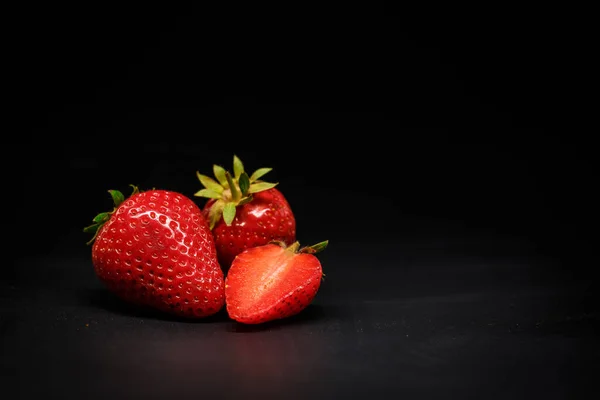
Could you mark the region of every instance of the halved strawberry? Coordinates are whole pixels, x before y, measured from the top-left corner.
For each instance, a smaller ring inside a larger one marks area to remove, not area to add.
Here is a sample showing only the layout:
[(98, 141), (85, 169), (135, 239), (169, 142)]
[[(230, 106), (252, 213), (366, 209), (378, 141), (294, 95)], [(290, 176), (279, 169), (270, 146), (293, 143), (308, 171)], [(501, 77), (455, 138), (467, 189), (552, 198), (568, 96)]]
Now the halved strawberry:
[(233, 175), (222, 167), (214, 164), (213, 169), (216, 180), (197, 172), (197, 177), (205, 188), (195, 193), (195, 196), (209, 199), (203, 207), (203, 214), (208, 221), (215, 240), (219, 262), (222, 269), (226, 273), (236, 255), (248, 248), (266, 244), (272, 241), (281, 241), (290, 246), (296, 239), (296, 221), (289, 203), (282, 193), (274, 187), (278, 184), (267, 182), (259, 179), (272, 170), (269, 168), (259, 168), (249, 176), (244, 170), (244, 166), (239, 158), (234, 155), (233, 162)]
[(226, 309), (231, 319), (247, 324), (257, 324), (289, 317), (302, 311), (313, 301), (319, 289), (323, 275), (321, 263), (314, 254), (326, 248), (328, 240), (315, 245), (299, 249), (299, 243), (295, 242), (287, 248), (284, 243), (271, 243), (246, 250), (238, 255), (233, 262), (225, 281), (225, 287)]

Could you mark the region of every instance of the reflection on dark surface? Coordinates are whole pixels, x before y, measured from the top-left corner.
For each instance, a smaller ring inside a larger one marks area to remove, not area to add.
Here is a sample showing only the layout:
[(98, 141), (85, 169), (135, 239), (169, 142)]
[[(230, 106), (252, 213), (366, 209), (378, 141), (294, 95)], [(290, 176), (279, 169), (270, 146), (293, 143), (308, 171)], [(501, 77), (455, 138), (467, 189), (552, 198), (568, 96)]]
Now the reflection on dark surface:
[(326, 347), (327, 342), (323, 337), (309, 334), (297, 335), (292, 331), (285, 330), (272, 332), (268, 334), (251, 334), (235, 335), (231, 338), (227, 356), (231, 363), (230, 372), (233, 380), (234, 392), (241, 394), (261, 394), (280, 395), (289, 391), (290, 395), (297, 394), (312, 395), (311, 384), (315, 384), (320, 379), (315, 374), (321, 365), (325, 365), (329, 356)]

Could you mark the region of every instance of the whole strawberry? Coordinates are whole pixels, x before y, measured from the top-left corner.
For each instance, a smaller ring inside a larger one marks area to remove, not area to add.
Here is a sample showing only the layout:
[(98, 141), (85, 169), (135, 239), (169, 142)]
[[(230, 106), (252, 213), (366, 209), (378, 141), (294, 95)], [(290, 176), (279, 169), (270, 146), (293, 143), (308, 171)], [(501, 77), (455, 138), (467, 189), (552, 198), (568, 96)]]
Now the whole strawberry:
[(278, 241), (291, 245), (296, 239), (296, 223), (294, 215), (287, 200), (281, 192), (275, 187), (277, 183), (265, 182), (259, 179), (272, 170), (271, 168), (259, 168), (249, 176), (244, 170), (243, 162), (234, 154), (233, 163), (233, 175), (222, 167), (214, 164), (213, 169), (216, 180), (197, 172), (198, 178), (204, 187), (194, 195), (210, 199), (203, 206), (203, 214), (208, 221), (215, 240), (219, 262), (224, 272), (227, 272), (232, 262), (237, 255), (246, 249), (266, 244), (272, 241)]
[(257, 324), (279, 319), (286, 318), (299, 313), (307, 307), (314, 299), (319, 289), (323, 275), (321, 264), (315, 254), (326, 248), (328, 241), (311, 246), (300, 248), (299, 243), (295, 242), (288, 247), (281, 243), (273, 243), (248, 249), (236, 257), (226, 278), (226, 309), (231, 319), (247, 324)]
[(217, 313), (224, 305), (224, 275), (218, 263), (214, 241), (207, 222), (198, 206), (189, 198), (179, 193), (163, 190), (139, 191), (135, 186), (133, 192), (126, 200), (120, 191), (109, 190), (114, 202), (114, 210), (96, 215), (93, 224), (83, 230), (95, 233), (89, 244), (93, 243), (92, 260), (97, 276), (113, 292), (127, 302), (149, 307), (182, 317), (195, 318), (208, 316)]

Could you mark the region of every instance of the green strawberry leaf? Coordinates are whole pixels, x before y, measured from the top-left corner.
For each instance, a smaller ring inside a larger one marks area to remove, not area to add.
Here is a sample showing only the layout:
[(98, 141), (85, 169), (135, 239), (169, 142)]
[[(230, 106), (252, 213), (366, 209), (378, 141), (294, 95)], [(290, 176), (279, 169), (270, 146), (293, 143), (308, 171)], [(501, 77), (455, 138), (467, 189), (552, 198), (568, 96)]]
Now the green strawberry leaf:
[(264, 191), (272, 188), (276, 186), (278, 183), (258, 182), (260, 183), (255, 183), (250, 185), (248, 192), (249, 193), (255, 193)]
[(194, 194), (194, 196), (207, 198), (214, 199), (219, 199), (223, 196), (215, 191), (208, 189), (202, 189), (200, 190)]
[(218, 165), (213, 165), (213, 172), (216, 178), (220, 184), (224, 187), (228, 187), (228, 183), (225, 174), (226, 174), (226, 170), (222, 167)]
[(248, 196), (243, 198), (238, 202), (238, 206), (241, 206), (250, 202), (253, 200), (253, 196), (251, 195)]
[(263, 176), (272, 170), (272, 168), (261, 168), (254, 171), (250, 178), (250, 182), (252, 183), (256, 181)]
[(102, 223), (106, 221), (110, 218), (110, 214), (112, 214), (108, 212), (104, 212), (99, 214), (93, 219), (93, 222), (98, 223), (96, 224)]
[(235, 203), (231, 202), (229, 202), (225, 204), (223, 211), (223, 218), (227, 226), (230, 226), (233, 221), (235, 217), (236, 212), (236, 208)]
[(244, 171), (240, 176), (239, 179), (239, 184), (242, 198), (247, 196), (250, 185), (250, 180), (248, 176)]
[(198, 172), (197, 171), (197, 176), (200, 181), (205, 188), (214, 191), (218, 193), (222, 193), (224, 189), (223, 188), (220, 184), (211, 178), (207, 176), (203, 175)]
[(224, 209), (225, 202), (221, 199), (222, 200), (217, 200), (211, 207), (209, 211), (209, 225), (211, 230), (212, 230), (221, 217)]
[(315, 254), (320, 252), (324, 250), (327, 246), (328, 244), (328, 240), (321, 242), (311, 246), (307, 246), (301, 249), (300, 252), (305, 253), (311, 254)]
[(83, 230), (85, 233), (89, 233), (96, 232), (98, 229), (100, 225), (101, 224), (95, 224), (88, 226), (83, 229)]
[(235, 155), (234, 154), (233, 162), (233, 166), (234, 176), (236, 180), (239, 179), (239, 178), (244, 171), (244, 167), (242, 161)]
[(117, 207), (125, 200), (124, 196), (120, 191), (116, 190), (108, 190), (113, 200), (115, 207)]
[(98, 223), (88, 226), (83, 229), (84, 233), (93, 233), (93, 235), (91, 239), (85, 244), (90, 245), (94, 242), (94, 241), (99, 233), (100, 226), (101, 227), (102, 227), (104, 223)]

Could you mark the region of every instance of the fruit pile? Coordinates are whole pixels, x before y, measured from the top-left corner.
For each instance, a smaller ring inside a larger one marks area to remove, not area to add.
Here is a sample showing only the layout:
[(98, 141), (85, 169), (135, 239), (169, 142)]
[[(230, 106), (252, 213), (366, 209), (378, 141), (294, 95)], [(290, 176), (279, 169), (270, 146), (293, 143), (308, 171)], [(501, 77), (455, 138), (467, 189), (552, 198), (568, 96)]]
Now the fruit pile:
[(187, 318), (201, 318), (216, 314), (225, 306), (230, 318), (241, 323), (258, 324), (295, 315), (305, 309), (315, 298), (323, 276), (321, 264), (315, 254), (326, 248), (328, 241), (301, 248), (296, 238), (296, 221), (289, 203), (276, 184), (261, 180), (271, 169), (261, 167), (248, 176), (240, 159), (233, 156), (233, 173), (217, 165), (213, 166), (214, 179), (197, 171), (197, 176), (203, 188), (193, 195), (206, 201), (201, 209), (192, 199), (176, 191), (155, 189), (143, 191), (134, 186), (129, 198), (116, 190), (109, 190), (114, 205), (112, 210), (98, 214), (84, 232), (93, 233), (91, 258), (96, 274), (109, 290), (126, 302)]

